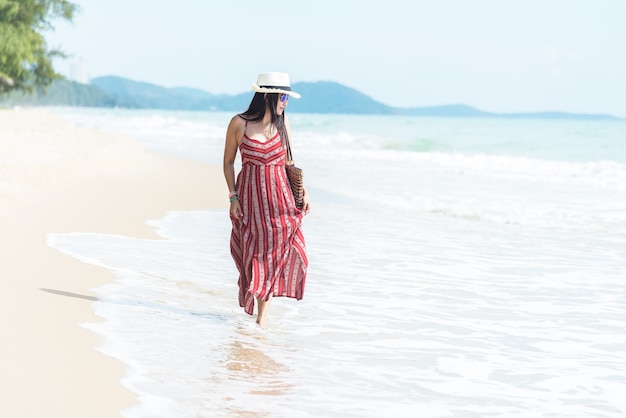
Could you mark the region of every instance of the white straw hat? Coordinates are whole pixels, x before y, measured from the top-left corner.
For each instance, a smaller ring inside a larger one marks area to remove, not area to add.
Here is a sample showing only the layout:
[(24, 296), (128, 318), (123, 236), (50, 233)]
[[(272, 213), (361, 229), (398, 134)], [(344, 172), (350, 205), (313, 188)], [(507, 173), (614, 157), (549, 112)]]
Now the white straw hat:
[(252, 84), (252, 87), (255, 92), (262, 93), (283, 93), (295, 98), (300, 98), (301, 95), (291, 90), (291, 88), (288, 74), (277, 72), (260, 73), (257, 78), (257, 82)]

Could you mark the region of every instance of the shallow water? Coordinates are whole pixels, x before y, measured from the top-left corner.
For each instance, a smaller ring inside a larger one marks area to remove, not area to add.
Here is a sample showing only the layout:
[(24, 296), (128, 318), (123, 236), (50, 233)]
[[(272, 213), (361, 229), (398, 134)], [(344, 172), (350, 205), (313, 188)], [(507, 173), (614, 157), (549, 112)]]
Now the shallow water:
[[(310, 266), (304, 300), (275, 299), (268, 327), (260, 331), (237, 304), (236, 271), (228, 250), (230, 225), (226, 211), (173, 212), (163, 219), (150, 221), (165, 240), (148, 240), (98, 234), (58, 234), (49, 236), (49, 244), (82, 260), (115, 269), (118, 281), (99, 288), (94, 310), (105, 321), (83, 325), (104, 337), (102, 351), (129, 364), (123, 384), (140, 395), (141, 404), (123, 412), (126, 417), (302, 416), (547, 417), (620, 417), (626, 415), (626, 271), (626, 170), (624, 144), (626, 124), (620, 122), (510, 121), (482, 119), (370, 118), (324, 115), (293, 115), (293, 130), (300, 133), (294, 154), (305, 171), (314, 207), (304, 223)], [(225, 114), (58, 109), (71, 120), (131, 135), (151, 149), (216, 163), (220, 162)]]

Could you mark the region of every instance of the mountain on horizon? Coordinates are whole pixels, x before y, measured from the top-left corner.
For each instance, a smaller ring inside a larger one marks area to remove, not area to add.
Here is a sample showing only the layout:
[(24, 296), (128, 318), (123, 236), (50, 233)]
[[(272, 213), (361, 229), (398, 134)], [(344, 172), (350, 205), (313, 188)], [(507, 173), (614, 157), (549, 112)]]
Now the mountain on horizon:
[[(32, 95), (12, 94), (0, 100), (0, 104), (11, 105), (108, 107), (117, 107), (143, 109), (220, 111), (240, 112), (246, 109), (253, 95), (251, 91), (235, 95), (213, 94), (200, 89), (185, 87), (168, 88), (145, 82), (133, 80), (117, 76), (103, 76), (92, 79), (91, 84), (86, 85), (66, 80), (56, 80), (45, 93), (37, 93)], [(379, 115), (400, 115), (442, 117), (482, 117), (564, 119), (568, 118), (585, 119), (621, 119), (611, 115), (599, 114), (578, 114), (561, 112), (505, 113), (486, 112), (464, 104), (455, 104), (438, 106), (403, 108), (388, 106), (354, 89), (333, 81), (318, 81), (314, 82), (296, 82), (291, 86), (302, 95), (302, 99), (289, 101), (289, 112)]]

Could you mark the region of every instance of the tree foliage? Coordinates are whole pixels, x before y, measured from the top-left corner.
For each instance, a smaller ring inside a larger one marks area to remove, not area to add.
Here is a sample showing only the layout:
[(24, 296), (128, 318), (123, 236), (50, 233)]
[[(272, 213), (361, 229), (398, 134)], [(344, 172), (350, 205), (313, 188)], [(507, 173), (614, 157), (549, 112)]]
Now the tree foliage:
[(42, 32), (53, 28), (51, 20), (59, 18), (71, 21), (77, 6), (65, 0), (0, 0), (0, 94), (6, 93), (13, 90), (31, 92), (36, 88), (40, 90), (49, 85), (53, 80), (62, 77), (53, 70), (52, 61), (53, 57), (64, 57), (62, 51), (55, 49), (49, 49)]

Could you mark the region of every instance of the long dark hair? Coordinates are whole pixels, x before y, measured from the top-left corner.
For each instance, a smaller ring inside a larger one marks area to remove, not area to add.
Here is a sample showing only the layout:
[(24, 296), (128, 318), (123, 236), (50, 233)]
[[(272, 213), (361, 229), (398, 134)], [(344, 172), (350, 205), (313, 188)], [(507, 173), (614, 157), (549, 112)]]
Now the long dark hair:
[(262, 121), (266, 113), (266, 109), (268, 106), (271, 113), (271, 122), (276, 126), (281, 138), (283, 144), (285, 144), (288, 139), (288, 135), (284, 121), (284, 110), (282, 115), (277, 115), (276, 110), (279, 94), (277, 93), (260, 93), (256, 92), (254, 95), (248, 108), (245, 112), (239, 114), (239, 116), (248, 121), (255, 122)]

